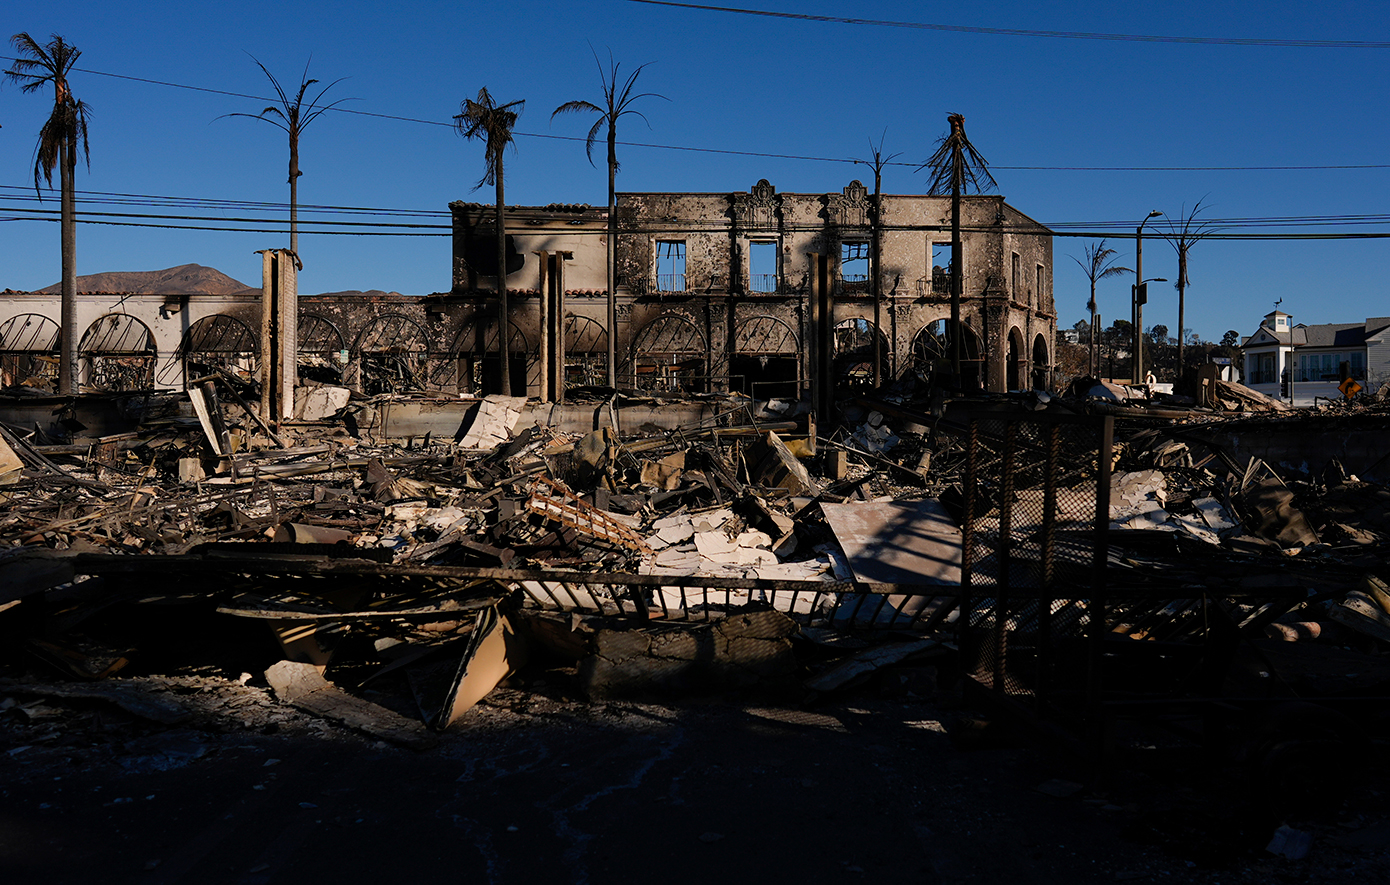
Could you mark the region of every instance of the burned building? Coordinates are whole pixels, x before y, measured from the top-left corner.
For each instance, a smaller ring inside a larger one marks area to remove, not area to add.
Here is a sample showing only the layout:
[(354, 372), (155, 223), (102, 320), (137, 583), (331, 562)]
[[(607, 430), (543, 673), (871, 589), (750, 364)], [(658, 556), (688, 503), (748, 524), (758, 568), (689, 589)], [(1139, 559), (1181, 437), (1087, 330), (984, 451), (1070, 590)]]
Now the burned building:
[[(949, 197), (884, 195), (879, 216), (871, 193), (857, 180), (831, 194), (780, 194), (765, 180), (743, 193), (630, 193), (618, 195), (616, 325), (612, 332), (618, 386), (677, 393), (740, 392), (759, 398), (797, 399), (881, 383), (927, 379), (949, 361), (951, 275), (962, 273), (963, 371), (967, 388), (998, 391), (1048, 385), (1057, 318), (1051, 290), (1051, 232), (993, 195), (964, 198), (962, 268), (951, 268)], [(497, 323), (495, 221), (492, 207), (454, 202), (451, 288), (448, 292), (419, 296), (375, 292), (296, 296), (292, 340), (300, 381), (343, 385), (368, 395), (412, 391), (476, 394), (497, 391), (506, 350), (513, 391), (552, 402), (567, 388), (608, 383), (607, 209), (571, 204), (508, 209), (507, 270), (510, 311), (504, 340)], [(187, 380), (223, 370), (251, 382), (262, 378), (267, 339), (266, 303), (275, 286), (218, 294), (104, 294), (87, 288), (78, 303), (80, 382), (83, 392), (180, 389)], [(57, 294), (0, 292), (0, 371), (4, 384), (55, 388), (59, 343)], [(877, 294), (871, 272), (874, 239), (880, 248)]]
[[(746, 392), (758, 398), (807, 396), (829, 366), (830, 382), (838, 389), (870, 383), (877, 376), (884, 381), (929, 377), (948, 358), (951, 275), (963, 274), (963, 372), (968, 386), (996, 391), (1048, 385), (1056, 325), (1050, 231), (993, 195), (963, 199), (963, 267), (951, 267), (949, 197), (884, 195), (879, 216), (871, 193), (858, 180), (831, 194), (778, 193), (765, 179), (743, 193), (626, 193), (617, 195), (615, 351), (619, 384), (644, 389)], [(544, 397), (556, 378), (590, 384), (607, 374), (606, 210), (586, 206), (552, 205), (507, 210), (509, 329), (514, 387)], [(446, 310), (462, 330), (461, 386), (482, 385), (497, 371), (495, 222), (489, 206), (454, 202), (454, 278)], [(881, 249), (877, 302), (871, 268), (875, 236)], [(816, 341), (828, 342), (829, 353), (817, 353)]]

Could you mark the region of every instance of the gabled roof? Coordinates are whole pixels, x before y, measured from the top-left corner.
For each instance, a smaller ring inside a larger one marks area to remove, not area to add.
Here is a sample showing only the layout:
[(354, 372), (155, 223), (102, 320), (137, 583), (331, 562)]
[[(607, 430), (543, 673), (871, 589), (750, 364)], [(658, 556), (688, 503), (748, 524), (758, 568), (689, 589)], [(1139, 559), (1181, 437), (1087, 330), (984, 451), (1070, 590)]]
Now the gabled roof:
[(1388, 328), (1390, 328), (1390, 317), (1373, 317), (1366, 320), (1364, 326), (1364, 334), (1366, 339), (1370, 339), (1384, 332)]
[(1287, 345), (1293, 343), (1291, 339), (1291, 330), (1277, 331), (1267, 326), (1261, 325), (1257, 331), (1242, 342), (1242, 347), (1279, 344)]
[(1303, 344), (1310, 347), (1332, 347), (1345, 348), (1362, 347), (1365, 343), (1365, 323), (1353, 324), (1324, 324), (1299, 327), (1305, 330), (1306, 338)]

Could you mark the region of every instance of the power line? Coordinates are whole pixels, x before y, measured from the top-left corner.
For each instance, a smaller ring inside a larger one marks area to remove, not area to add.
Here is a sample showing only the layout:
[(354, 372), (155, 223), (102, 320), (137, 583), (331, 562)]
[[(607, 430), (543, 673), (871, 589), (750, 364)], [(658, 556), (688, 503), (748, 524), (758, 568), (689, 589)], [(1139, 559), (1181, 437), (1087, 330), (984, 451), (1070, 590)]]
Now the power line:
[[(1390, 164), (1323, 164), (1317, 165), (1181, 166), (1104, 166), (1070, 165), (1039, 166), (1025, 165), (994, 165), (992, 169), (1006, 171), (1063, 172), (1150, 172), (1323, 171), (1388, 169)], [(868, 164), (867, 160), (845, 157), (832, 157), (700, 147), (643, 142), (617, 141), (617, 146), (741, 157), (847, 164)], [(148, 84), (265, 102), (275, 102), (273, 98), (82, 68), (73, 68), (78, 72)], [(343, 107), (325, 108), (332, 112), (426, 125), (454, 128), (454, 123), (379, 113)], [(513, 132), (514, 137), (555, 140), (588, 143), (585, 137), (529, 132)], [(920, 169), (923, 163), (898, 161), (883, 164), (894, 167)], [(14, 57), (0, 55), (0, 60), (17, 61)], [(877, 23), (869, 20), (845, 20), (852, 22)], [(784, 15), (779, 13), (761, 13), (754, 11), (749, 14)], [(633, 2), (656, 2), (656, 0), (633, 0)], [(1390, 43), (1374, 45), (1390, 48)], [(725, 10), (722, 6), (708, 9)]]
[(972, 34), (1133, 42), (1297, 48), (1376, 49), (1390, 49), (1390, 42), (1334, 40), (1170, 36), (1053, 30), (1043, 30), (936, 24), (806, 14), (655, 0), (630, 0), (650, 5), (825, 23), (875, 26)]
[[(153, 208), (207, 208), (281, 214), (289, 209), (289, 204), (272, 201), (249, 201), (85, 191), (77, 191), (83, 206), (137, 206)], [(1203, 220), (1218, 228), (1246, 227), (1362, 226), (1390, 224), (1390, 213), (1278, 216), (1215, 217)], [(449, 212), (372, 207), (320, 205), (299, 206), (301, 212), (312, 211), (341, 216), (401, 218), (449, 218)], [(1088, 231), (1109, 230), (1106, 236), (1124, 236), (1134, 225), (1134, 219), (1112, 220), (1050, 221), (1040, 223), (1054, 234), (1060, 235), (1069, 229)], [(214, 220), (228, 222), (263, 222), (269, 219), (219, 216), (167, 215), (124, 213), (103, 213), (84, 207), (82, 214), (185, 220)], [(316, 223), (331, 225), (445, 229), (450, 225), (389, 222), (337, 221), (324, 219)], [(0, 185), (0, 201), (34, 203), (41, 202), (23, 186)], [(33, 213), (56, 213), (56, 209), (30, 209), (14, 208), (9, 211)], [(705, 219), (682, 219), (686, 227), (699, 225)], [(4, 191), (15, 192), (12, 196), (4, 195)]]

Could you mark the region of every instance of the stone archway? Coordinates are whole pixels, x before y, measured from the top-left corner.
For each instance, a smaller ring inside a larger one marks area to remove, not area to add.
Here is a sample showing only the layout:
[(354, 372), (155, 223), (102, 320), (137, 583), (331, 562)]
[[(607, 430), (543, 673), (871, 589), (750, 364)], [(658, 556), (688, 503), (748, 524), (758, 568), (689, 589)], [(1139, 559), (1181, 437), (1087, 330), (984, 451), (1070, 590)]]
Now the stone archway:
[(79, 377), (84, 388), (101, 392), (117, 392), (153, 389), (157, 350), (153, 334), (146, 324), (134, 317), (120, 313), (111, 313), (98, 318), (86, 330), (79, 342)]
[(39, 314), (30, 313), (12, 317), (0, 325), (0, 388), (21, 385), (57, 391), (59, 346), (61, 338), (60, 326), (51, 319)]
[[(460, 327), (449, 353), (439, 364), (436, 383), (446, 388), (452, 385), (461, 393), (486, 394), (500, 390), (501, 370), (498, 327), (496, 316), (490, 313), (485, 316), (475, 315)], [(510, 384), (514, 396), (527, 396), (531, 390), (539, 387), (540, 356), (531, 350), (525, 335), (515, 322), (508, 321), (508, 345)], [(479, 318), (483, 327), (479, 335)]]
[(608, 335), (603, 325), (593, 318), (568, 313), (564, 322), (565, 361), (564, 380), (566, 389), (585, 386), (607, 386), (607, 357)]
[(874, 338), (880, 342), (879, 365), (881, 377), (888, 378), (891, 352), (890, 343), (880, 329), (869, 318), (855, 317), (836, 322), (833, 331), (834, 339), (834, 371), (836, 387), (872, 388), (874, 376)]
[(635, 337), (627, 361), (627, 371), (633, 386), (640, 389), (675, 390), (690, 392), (702, 392), (707, 389), (709, 346), (696, 324), (690, 318), (674, 313), (665, 313), (646, 324)]
[(161, 372), (161, 383), (168, 383), (164, 375), (174, 364), (182, 367), (184, 385), (191, 379), (223, 371), (248, 382), (259, 381), (259, 338), (244, 321), (226, 314), (214, 314), (199, 319), (186, 330), (174, 358)]
[(328, 384), (341, 384), (343, 371), (348, 361), (345, 338), (337, 326), (328, 318), (317, 314), (300, 312), (297, 323), (297, 334), (298, 370), (300, 377)]
[(1046, 337), (1039, 333), (1034, 339), (1032, 351), (1032, 388), (1042, 390), (1050, 390), (1052, 386), (1052, 363), (1049, 355)]
[[(952, 355), (951, 325), (949, 319), (939, 319), (920, 328), (913, 338), (911, 349), (911, 361), (912, 369), (917, 378), (929, 386), (937, 376), (949, 377)], [(964, 378), (982, 378), (984, 369), (982, 341), (978, 333), (962, 322), (962, 374)]]
[(386, 314), (375, 317), (359, 334), (353, 348), (353, 355), (357, 364), (357, 385), (365, 394), (376, 394), (423, 389), (426, 385), (426, 371), (429, 352), (427, 337), (422, 327), (412, 319), (401, 314)]
[(799, 397), (802, 386), (802, 370), (801, 349), (794, 330), (787, 322), (769, 315), (759, 315), (746, 318), (737, 324), (734, 333), (733, 353), (730, 369), (730, 389), (759, 399)]
[(1017, 327), (1011, 327), (1007, 339), (1007, 351), (1005, 369), (1005, 391), (1015, 391), (1021, 389), (1028, 379), (1026, 371), (1027, 363), (1027, 354), (1022, 334)]

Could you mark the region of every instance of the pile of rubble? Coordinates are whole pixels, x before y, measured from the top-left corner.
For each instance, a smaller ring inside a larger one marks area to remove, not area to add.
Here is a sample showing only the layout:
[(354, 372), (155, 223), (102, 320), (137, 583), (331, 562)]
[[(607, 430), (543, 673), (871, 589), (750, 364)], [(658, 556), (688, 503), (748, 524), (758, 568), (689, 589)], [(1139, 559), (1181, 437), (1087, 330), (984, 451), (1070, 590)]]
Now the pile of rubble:
[[(1237, 417), (1192, 403), (1133, 401), (1123, 391), (1057, 398), (1034, 394), (917, 406), (888, 400), (845, 403), (844, 428), (822, 435), (812, 418), (788, 403), (773, 411), (730, 399), (711, 422), (675, 428), (643, 424), (619, 433), (616, 397), (593, 411), (595, 429), (571, 432), (524, 415), (525, 400), (495, 396), (471, 402), (451, 438), (386, 439), (369, 432), (396, 401), (323, 389), (303, 420), (269, 428), (227, 377), (194, 384), (184, 411), (120, 434), (75, 443), (0, 423), (0, 627), (11, 653), (0, 688), (6, 712), (27, 716), (56, 703), (105, 702), (159, 722), (179, 719), (178, 674), (219, 673), (240, 685), (266, 686), (281, 703), (406, 746), (422, 747), (521, 667), (564, 668), (587, 697), (739, 689), (788, 692), (803, 700), (860, 683), (882, 669), (929, 661), (951, 672), (957, 631), (991, 600), (962, 601), (964, 495), (972, 415), (1105, 414), (1116, 416), (1107, 529), (1109, 580), (1165, 599), (1113, 629), (1131, 639), (1201, 641), (1215, 628), (1180, 599), (1220, 599), (1244, 637), (1327, 650), (1278, 674), (1326, 697), (1365, 697), (1390, 685), (1389, 490), (1332, 458), (1313, 474), (1248, 452), (1252, 422), (1308, 421), (1279, 411), (1251, 418), (1258, 396), (1216, 381), (1217, 400), (1242, 406)], [(1094, 529), (1095, 492), (1074, 514), (1054, 503), (1058, 517)], [(1328, 678), (1326, 659), (1356, 654), (1356, 678)]]

